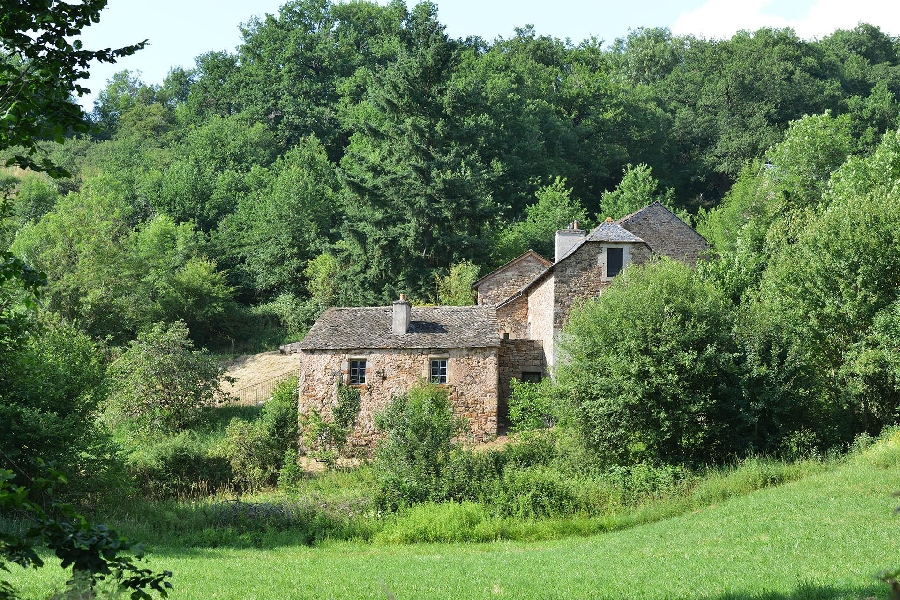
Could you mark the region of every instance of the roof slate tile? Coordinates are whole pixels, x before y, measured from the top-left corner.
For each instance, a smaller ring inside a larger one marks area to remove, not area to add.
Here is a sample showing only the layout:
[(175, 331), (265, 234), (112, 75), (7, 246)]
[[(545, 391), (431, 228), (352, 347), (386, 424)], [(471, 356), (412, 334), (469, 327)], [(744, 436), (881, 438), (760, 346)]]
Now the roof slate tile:
[(305, 350), (374, 349), (437, 349), (495, 347), (500, 346), (500, 334), (495, 309), (491, 307), (472, 306), (460, 307), (412, 307), (409, 333), (396, 335), (392, 330), (393, 307), (384, 307), (328, 308), (317, 320), (298, 347)]

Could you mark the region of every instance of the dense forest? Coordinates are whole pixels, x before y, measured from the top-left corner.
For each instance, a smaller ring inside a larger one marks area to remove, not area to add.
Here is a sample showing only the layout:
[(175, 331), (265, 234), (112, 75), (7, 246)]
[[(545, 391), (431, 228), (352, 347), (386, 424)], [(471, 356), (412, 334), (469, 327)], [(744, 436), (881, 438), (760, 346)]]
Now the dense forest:
[(195, 70), (173, 69), (162, 85), (147, 85), (127, 71), (117, 74), (100, 93), (92, 114), (93, 132), (45, 147), (51, 159), (72, 176), (55, 180), (34, 172), (6, 172), (2, 183), (15, 200), (1, 231), (3, 245), (49, 276), (43, 307), (92, 336), (121, 346), (154, 323), (184, 320), (195, 343), (222, 349), (251, 349), (299, 338), (323, 306), (384, 304), (404, 292), (420, 302), (444, 302), (454, 264), (485, 273), (529, 248), (547, 252), (553, 230), (576, 217), (588, 222), (622, 214), (657, 197), (689, 214), (717, 206), (750, 162), (773, 160), (766, 152), (781, 141), (792, 119), (829, 112), (849, 133), (848, 154), (868, 154), (895, 123), (900, 105), (900, 62), (896, 41), (869, 24), (837, 32), (819, 41), (802, 41), (790, 30), (743, 31), (727, 41), (675, 36), (663, 29), (636, 29), (611, 44), (589, 39), (576, 44), (540, 35), (531, 27), (519, 28), (511, 39), (449, 39), (432, 4), (422, 3), (410, 10), (399, 0), (386, 4), (301, 0), (242, 25), (243, 42), (235, 53), (211, 52), (197, 57)]

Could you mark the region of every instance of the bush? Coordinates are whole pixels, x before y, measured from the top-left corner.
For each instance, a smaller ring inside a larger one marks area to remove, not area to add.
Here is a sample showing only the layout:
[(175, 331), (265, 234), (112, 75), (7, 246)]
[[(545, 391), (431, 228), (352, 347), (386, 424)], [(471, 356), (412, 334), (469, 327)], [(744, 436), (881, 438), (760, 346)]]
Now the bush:
[(509, 418), (514, 430), (523, 431), (552, 427), (559, 419), (556, 398), (556, 391), (551, 380), (545, 378), (539, 383), (523, 382), (515, 379), (511, 379), (511, 396), (509, 400)]
[(140, 445), (127, 459), (127, 469), (134, 478), (143, 497), (152, 499), (185, 498), (204, 496), (221, 490), (230, 488), (233, 476), (232, 470), (227, 459), (214, 453), (194, 432), (182, 432), (173, 436), (160, 438)]
[(686, 265), (666, 259), (627, 268), (600, 297), (573, 311), (563, 334), (563, 359), (559, 371), (560, 386), (572, 397), (574, 419), (585, 445), (614, 465), (660, 461), (675, 464), (703, 464), (741, 453), (751, 441), (752, 430), (746, 420), (742, 390), (740, 354), (732, 335), (732, 308), (720, 289), (703, 280)]
[(159, 323), (141, 334), (109, 368), (109, 379), (111, 392), (107, 404), (107, 417), (114, 423), (126, 422), (146, 434), (170, 433), (184, 430), (200, 421), (204, 410), (223, 397), (219, 381), (225, 369), (204, 350), (194, 350), (187, 326), (180, 321), (170, 325)]
[(495, 502), (502, 514), (519, 518), (557, 517), (573, 514), (578, 511), (581, 505), (575, 486), (570, 478), (556, 470), (544, 467), (535, 467), (522, 470), (507, 470), (504, 474), (501, 493)]
[(454, 415), (446, 390), (432, 384), (419, 384), (406, 393), (392, 399), (384, 410), (375, 416), (376, 427), (385, 435), (377, 447), (375, 468), (379, 486), (377, 501), (382, 508), (392, 509), (429, 500), (440, 501), (445, 495), (444, 478), (451, 454), (456, 445), (452, 439), (465, 430), (466, 424), (464, 420)]
[[(237, 418), (232, 419), (226, 430), (223, 448), (233, 471), (235, 485), (245, 490), (256, 490), (275, 483), (288, 456), (296, 457), (298, 444), (297, 395), (297, 378), (293, 377), (278, 383), (271, 397), (264, 405), (259, 419), (252, 422)], [(295, 457), (290, 461), (295, 465)]]

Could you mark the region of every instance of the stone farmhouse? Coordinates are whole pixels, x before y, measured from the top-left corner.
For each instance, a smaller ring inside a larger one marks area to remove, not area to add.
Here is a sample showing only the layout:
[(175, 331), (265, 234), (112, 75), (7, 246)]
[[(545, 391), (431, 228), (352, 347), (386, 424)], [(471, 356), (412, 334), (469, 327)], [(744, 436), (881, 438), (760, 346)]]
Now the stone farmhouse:
[(300, 353), (299, 397), (301, 415), (314, 409), (329, 416), (340, 384), (359, 387), (362, 407), (349, 441), (355, 446), (370, 447), (375, 440), (374, 415), (394, 397), (423, 379), (446, 387), (456, 413), (469, 419), (469, 440), (484, 441), (495, 437), (507, 414), (511, 378), (533, 382), (549, 375), (557, 361), (557, 339), (574, 303), (598, 296), (627, 265), (645, 263), (654, 255), (667, 256), (694, 265), (708, 246), (704, 238), (662, 205), (656, 202), (615, 222), (610, 218), (590, 232), (579, 229), (577, 222), (556, 233), (554, 262), (530, 250), (474, 283), (478, 305), (465, 307), (412, 307), (403, 295), (389, 307), (331, 308), (323, 313), (302, 341), (281, 347), (283, 353)]

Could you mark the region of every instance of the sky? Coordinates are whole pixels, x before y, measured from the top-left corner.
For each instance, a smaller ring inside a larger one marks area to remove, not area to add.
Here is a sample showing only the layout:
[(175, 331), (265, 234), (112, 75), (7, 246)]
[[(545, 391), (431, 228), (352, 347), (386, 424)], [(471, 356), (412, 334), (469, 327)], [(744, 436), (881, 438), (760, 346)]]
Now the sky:
[[(608, 44), (639, 27), (667, 27), (675, 34), (692, 34), (708, 38), (728, 38), (741, 29), (753, 30), (763, 27), (793, 27), (799, 36), (807, 39), (822, 38), (838, 28), (849, 29), (862, 22), (874, 24), (890, 35), (900, 36), (900, 3), (888, 0), (510, 0), (436, 0), (439, 19), (453, 39), (476, 35), (488, 40), (513, 37), (515, 28), (531, 24), (539, 35), (549, 35), (577, 43), (595, 36)], [(119, 47), (147, 39), (149, 46), (130, 57), (123, 58), (113, 65), (95, 64), (86, 85), (93, 92), (79, 100), (86, 110), (91, 110), (96, 94), (113, 74), (121, 70), (140, 71), (142, 82), (159, 85), (172, 67), (193, 68), (195, 57), (209, 51), (234, 51), (241, 41), (239, 25), (256, 16), (276, 13), (286, 0), (130, 0), (109, 0), (99, 23), (85, 29), (81, 38), (88, 49)], [(411, 7), (417, 0), (406, 0)]]

